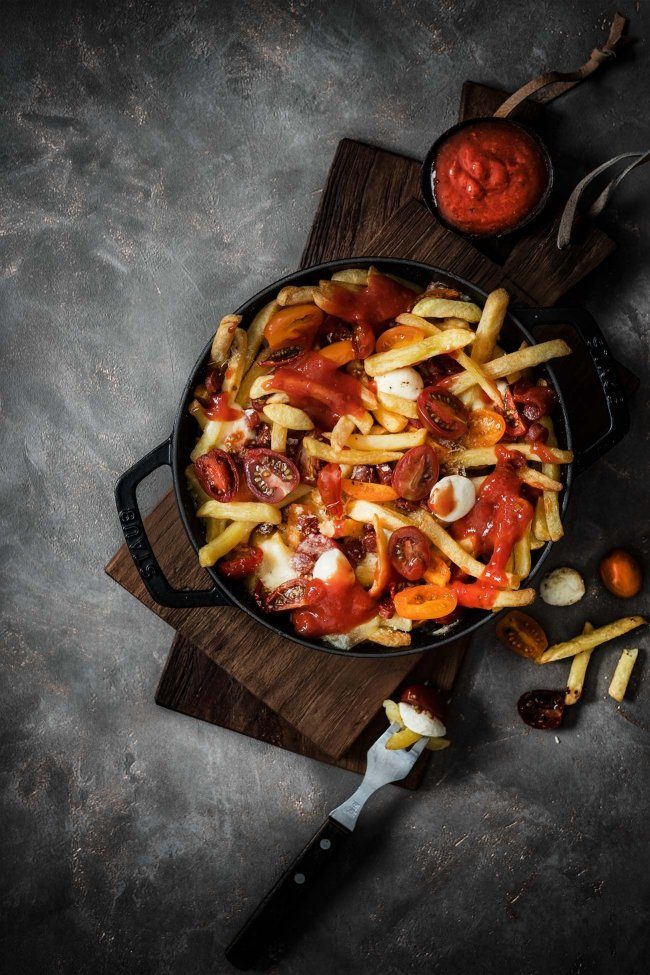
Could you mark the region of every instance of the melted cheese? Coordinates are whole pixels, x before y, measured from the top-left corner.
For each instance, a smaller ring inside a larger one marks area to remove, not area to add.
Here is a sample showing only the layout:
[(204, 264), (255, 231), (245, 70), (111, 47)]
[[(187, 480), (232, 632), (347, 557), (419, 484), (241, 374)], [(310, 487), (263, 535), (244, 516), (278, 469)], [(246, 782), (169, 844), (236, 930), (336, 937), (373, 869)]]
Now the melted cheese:
[(286, 545), (279, 532), (277, 532), (271, 536), (264, 538), (256, 544), (263, 552), (263, 558), (256, 575), (267, 589), (272, 590), (285, 582), (296, 578), (298, 574), (296, 570), (291, 564), (291, 559), (294, 553)]

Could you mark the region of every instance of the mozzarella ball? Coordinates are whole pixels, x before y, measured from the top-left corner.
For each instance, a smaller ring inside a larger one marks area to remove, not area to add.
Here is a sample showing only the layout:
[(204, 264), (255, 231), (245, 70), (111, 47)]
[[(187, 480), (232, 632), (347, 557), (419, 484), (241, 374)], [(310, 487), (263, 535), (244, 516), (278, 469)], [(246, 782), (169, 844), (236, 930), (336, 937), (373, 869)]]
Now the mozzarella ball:
[(403, 722), (406, 727), (418, 734), (429, 737), (441, 737), (445, 735), (446, 731), (445, 725), (437, 718), (433, 716), (430, 712), (423, 710), (419, 710), (412, 705), (401, 702), (399, 705), (400, 714)]
[(375, 380), (378, 392), (399, 396), (407, 400), (416, 401), (424, 386), (423, 379), (416, 370), (410, 367), (405, 367), (394, 370), (383, 375), (377, 376)]
[(585, 593), (585, 584), (580, 574), (574, 569), (567, 567), (561, 567), (552, 571), (545, 576), (540, 585), (540, 595), (545, 603), (555, 606), (567, 606), (575, 604), (582, 599)]
[(476, 501), (476, 489), (472, 479), (462, 475), (449, 475), (439, 480), (430, 491), (429, 506), (433, 512), (442, 522), (453, 522), (465, 516), (473, 507)]
[(336, 548), (332, 548), (320, 555), (316, 562), (312, 571), (312, 577), (327, 582), (335, 578), (338, 580), (350, 583), (354, 582), (356, 577), (350, 563), (340, 550)]

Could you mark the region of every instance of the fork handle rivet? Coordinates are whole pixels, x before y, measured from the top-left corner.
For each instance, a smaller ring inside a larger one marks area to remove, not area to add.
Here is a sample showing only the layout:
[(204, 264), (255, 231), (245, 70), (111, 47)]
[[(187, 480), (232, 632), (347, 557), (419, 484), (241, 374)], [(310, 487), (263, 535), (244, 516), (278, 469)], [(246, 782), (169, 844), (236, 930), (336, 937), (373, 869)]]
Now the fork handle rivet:
[(330, 849), (331, 845), (331, 841), (325, 838), (320, 841), (320, 845), (321, 849), (326, 850)]
[(295, 883), (300, 885), (304, 883), (306, 879), (304, 874), (300, 873), (296, 873), (294, 876), (294, 881)]

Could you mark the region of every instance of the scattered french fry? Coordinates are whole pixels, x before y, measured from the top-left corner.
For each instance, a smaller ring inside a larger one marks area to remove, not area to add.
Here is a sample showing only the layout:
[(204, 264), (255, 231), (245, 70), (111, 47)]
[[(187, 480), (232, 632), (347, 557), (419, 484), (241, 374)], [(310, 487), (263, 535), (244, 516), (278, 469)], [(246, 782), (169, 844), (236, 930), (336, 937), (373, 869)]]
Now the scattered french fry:
[[(557, 494), (552, 489), (546, 488), (543, 495), (543, 504), (549, 538), (553, 542), (558, 541), (565, 533), (562, 525)], [(558, 447), (552, 420), (548, 417), (542, 417), (541, 422), (549, 431), (547, 446), (551, 448)], [(542, 472), (544, 476), (557, 481), (559, 477), (559, 468), (557, 464), (545, 462), (542, 465)]]
[(208, 567), (213, 565), (238, 544), (247, 541), (256, 523), (244, 522), (233, 522), (216, 537), (208, 542), (199, 549), (199, 562), (202, 567)]
[(188, 410), (197, 422), (203, 431), (209, 421), (204, 408), (199, 401), (196, 399), (190, 403)]
[(399, 460), (402, 455), (401, 452), (385, 450), (374, 450), (370, 451), (349, 449), (337, 450), (331, 446), (306, 436), (303, 442), (303, 447), (307, 454), (330, 463), (361, 465), (372, 465)]
[(270, 319), (279, 308), (278, 302), (274, 300), (266, 304), (254, 317), (247, 330), (247, 334), (248, 344), (246, 356), (245, 367), (246, 372), (250, 368), (258, 353), (264, 339), (264, 331)]
[[(452, 451), (449, 456), (449, 463), (467, 468), (495, 465), (497, 461), (496, 451), (495, 447), (479, 447)], [(521, 454), (528, 460), (539, 462), (540, 458), (533, 445), (525, 443), (504, 443), (499, 446)], [(573, 460), (573, 452), (549, 447), (557, 464), (567, 464)]]
[(457, 317), (467, 322), (478, 323), (481, 318), (482, 311), (475, 303), (431, 297), (425, 297), (416, 304), (413, 309), (413, 314), (426, 318), (446, 319), (452, 317)]
[(276, 506), (263, 502), (221, 502), (210, 499), (201, 506), (197, 513), (200, 518), (206, 516), (244, 522), (280, 524), (282, 520), (280, 510)]
[(509, 294), (501, 288), (490, 293), (487, 298), (477, 327), (475, 340), (472, 350), (472, 360), (479, 365), (492, 359), (496, 343), (507, 311), (509, 300)]
[(355, 500), (348, 507), (348, 512), (349, 517), (362, 523), (373, 523), (374, 518), (377, 517), (381, 526), (391, 531), (410, 525), (409, 519), (405, 516), (401, 515), (382, 505), (373, 502), (362, 500)]
[(334, 450), (338, 451), (342, 451), (350, 439), (355, 427), (354, 419), (346, 415), (339, 418), (331, 432), (331, 445)]
[(236, 397), (236, 403), (242, 407), (246, 407), (252, 398), (251, 393), (252, 388), (258, 379), (262, 380), (268, 376), (268, 370), (262, 364), (267, 354), (266, 350), (260, 351), (250, 367), (247, 367), (241, 382), (239, 390)]
[(609, 696), (619, 702), (623, 701), (627, 688), (638, 654), (638, 648), (632, 649), (624, 649), (618, 663), (608, 690)]
[(279, 423), (274, 422), (271, 426), (271, 449), (279, 453), (283, 454), (286, 452), (287, 442), (287, 436), (288, 432), (287, 427)]
[(297, 305), (313, 302), (313, 297), (316, 287), (311, 285), (297, 287), (287, 286), (280, 290), (277, 297), (277, 304), (283, 307)]
[(369, 356), (364, 363), (365, 369), (368, 375), (373, 377), (385, 374), (399, 368), (416, 364), (436, 355), (452, 352), (463, 347), (471, 342), (474, 335), (465, 329), (451, 329), (435, 335), (427, 337), (420, 341)]
[(370, 641), (386, 647), (399, 647), (410, 646), (411, 642), (411, 637), (409, 633), (380, 626), (370, 637)]
[(515, 543), (514, 550), (514, 572), (520, 579), (524, 579), (529, 575), (531, 567), (531, 548), (530, 544), (531, 528), (529, 523), (526, 528), (522, 538)]
[(308, 415), (302, 410), (285, 404), (273, 403), (267, 403), (264, 408), (263, 413), (266, 418), (272, 423), (279, 423), (291, 430), (304, 431), (309, 431), (314, 429), (314, 424)]
[(366, 435), (370, 433), (374, 424), (372, 414), (367, 411), (360, 416), (350, 415), (350, 418), (355, 426), (362, 434)]
[(405, 429), (408, 423), (408, 418), (400, 415), (389, 410), (382, 406), (378, 406), (374, 411), (374, 416), (377, 422), (389, 433), (398, 433)]
[(211, 347), (210, 362), (220, 367), (226, 362), (235, 332), (242, 320), (240, 316), (230, 314), (224, 317), (221, 321), (215, 333)]
[(500, 590), (497, 594), (494, 602), (492, 608), (495, 612), (503, 608), (510, 607), (519, 607), (529, 605), (535, 600), (536, 594), (535, 589), (529, 588), (528, 589), (508, 590)]
[[(592, 650), (586, 650), (581, 653), (576, 654), (573, 658), (567, 682), (565, 697), (565, 705), (574, 705), (581, 698), (583, 689), (585, 676), (589, 661), (591, 657)], [(592, 633), (594, 628), (591, 623), (587, 621), (583, 627), (583, 634), (587, 634)]]
[[(506, 354), (483, 364), (483, 372), (489, 379), (497, 379), (502, 378), (515, 371), (532, 368), (558, 357), (562, 357), (571, 354), (571, 350), (567, 343), (559, 339), (555, 339), (522, 349), (512, 353)], [(457, 395), (469, 388), (475, 382), (472, 378), (461, 375), (452, 384), (451, 391)]]
[(604, 643), (615, 639), (641, 626), (646, 625), (646, 621), (641, 615), (622, 618), (604, 626), (595, 629), (589, 634), (584, 633), (569, 640), (549, 647), (536, 663), (544, 664), (573, 656), (586, 650), (590, 650)]
[(332, 274), (332, 281), (342, 282), (367, 287), (368, 275), (368, 269), (363, 269), (350, 268), (343, 269)]
[(380, 404), (392, 412), (408, 419), (418, 419), (417, 407), (415, 402), (393, 394), (378, 392), (377, 397)]
[(391, 434), (371, 435), (352, 434), (348, 439), (347, 443), (351, 447), (364, 450), (379, 450), (383, 449), (396, 450), (407, 450), (425, 443), (427, 436), (427, 430), (422, 428), (416, 431)]
[(525, 467), (517, 470), (517, 475), (521, 480), (535, 488), (552, 493), (560, 492), (564, 487), (560, 481), (549, 476), (545, 473), (529, 467)]
[(230, 394), (231, 401), (235, 401), (246, 367), (247, 345), (247, 335), (244, 330), (237, 328), (233, 334), (227, 368), (224, 377), (222, 387), (222, 391)]

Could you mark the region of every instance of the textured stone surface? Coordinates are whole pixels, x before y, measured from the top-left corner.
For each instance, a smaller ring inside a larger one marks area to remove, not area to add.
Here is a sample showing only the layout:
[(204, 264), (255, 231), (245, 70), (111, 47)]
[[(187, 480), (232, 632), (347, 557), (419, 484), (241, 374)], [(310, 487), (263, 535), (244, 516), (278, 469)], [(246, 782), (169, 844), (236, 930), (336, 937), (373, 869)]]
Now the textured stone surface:
[[(597, 2), (487, 3), (478, 0), (125, 4), (4, 4), (1, 46), (2, 154), (0, 170), (2, 517), (2, 727), (3, 959), (7, 973), (226, 973), (222, 948), (288, 858), (355, 784), (355, 778), (155, 708), (152, 694), (172, 635), (164, 625), (104, 577), (102, 567), (121, 540), (111, 494), (116, 475), (168, 433), (185, 376), (220, 315), (297, 263), (335, 145), (344, 134), (422, 156), (435, 134), (454, 121), (464, 77), (512, 87), (549, 65), (568, 69), (583, 61), (615, 7)], [(539, 673), (506, 653), (484, 632), (468, 656), (453, 707), (454, 748), (436, 757), (422, 792), (406, 796), (391, 788), (378, 795), (362, 819), (345, 880), (316, 903), (314, 925), (278, 969), (287, 973), (422, 973), (641, 973), (647, 963), (648, 837), (647, 779), (648, 653), (642, 653), (638, 691), (619, 708), (605, 696), (615, 654), (603, 651), (592, 660), (585, 703), (573, 712), (558, 737), (526, 730), (514, 710), (519, 693), (539, 682), (563, 684), (566, 667)], [(605, 594), (595, 579), (599, 555), (612, 543), (647, 546), (647, 396), (639, 395), (630, 436), (575, 487), (569, 534), (552, 559), (580, 566), (589, 584), (586, 601), (571, 609), (540, 613), (554, 639), (576, 631), (586, 617), (600, 623), (631, 609)], [(642, 39), (630, 57), (569, 95), (551, 109), (549, 134), (564, 150), (564, 172), (576, 178), (609, 155), (649, 144), (647, 45)], [(574, 296), (597, 314), (621, 360), (648, 379), (648, 171), (640, 171), (618, 192), (604, 224), (621, 244), (617, 255)], [(650, 4), (621, 2), (637, 36), (650, 35)], [(146, 492), (153, 499), (164, 485), (157, 480)]]

